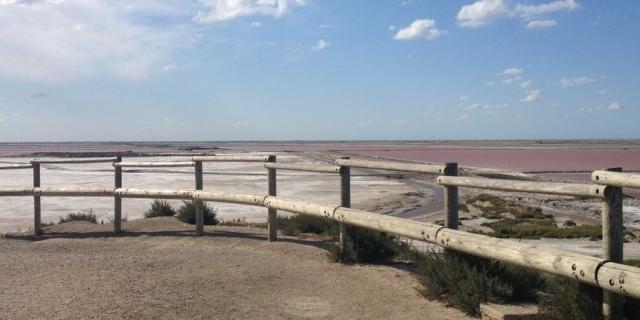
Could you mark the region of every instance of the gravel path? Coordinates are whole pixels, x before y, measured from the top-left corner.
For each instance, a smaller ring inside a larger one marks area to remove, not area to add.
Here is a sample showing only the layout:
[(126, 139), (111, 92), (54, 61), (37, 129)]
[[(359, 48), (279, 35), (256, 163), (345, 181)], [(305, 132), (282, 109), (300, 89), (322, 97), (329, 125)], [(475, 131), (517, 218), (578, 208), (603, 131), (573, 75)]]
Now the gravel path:
[(322, 241), (289, 238), (273, 243), (265, 242), (265, 230), (245, 227), (208, 227), (206, 237), (197, 238), (192, 235), (192, 227), (183, 225), (170, 217), (132, 221), (125, 224), (126, 233), (121, 237), (113, 237), (110, 233), (111, 226), (72, 223), (48, 227), (46, 236), (36, 241), (26, 238), (0, 239), (0, 319), (469, 319), (465, 315), (454, 309), (424, 299), (417, 293), (418, 282), (407, 272), (393, 267), (364, 265), (346, 266), (328, 261)]

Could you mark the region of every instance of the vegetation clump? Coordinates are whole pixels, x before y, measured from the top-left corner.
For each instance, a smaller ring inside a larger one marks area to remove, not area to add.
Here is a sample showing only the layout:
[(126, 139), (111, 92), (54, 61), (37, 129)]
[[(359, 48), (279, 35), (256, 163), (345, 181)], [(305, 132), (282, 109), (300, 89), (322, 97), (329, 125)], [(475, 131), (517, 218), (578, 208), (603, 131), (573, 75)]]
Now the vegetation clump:
[(490, 228), (494, 231), (488, 235), (500, 238), (538, 239), (543, 238), (551, 238), (570, 239), (577, 238), (602, 239), (602, 229), (600, 225), (587, 225), (559, 228), (554, 219), (519, 219), (503, 218), (497, 221), (483, 223), (482, 225)]
[[(479, 305), (486, 302), (501, 303), (534, 302), (539, 305), (540, 315), (534, 319), (564, 320), (570, 314), (572, 319), (581, 320), (602, 319), (602, 289), (580, 283), (574, 279), (544, 273), (466, 254), (446, 250), (442, 252), (412, 253), (416, 266), (414, 270), (423, 288), (419, 291), (427, 298), (442, 301), (473, 316), (479, 315)], [(625, 298), (624, 315), (626, 319), (640, 319), (640, 299)], [(625, 264), (640, 265), (640, 261), (625, 261)]]
[(421, 293), (427, 298), (440, 300), (469, 314), (475, 316), (479, 315), (479, 304), (486, 302), (499, 303), (517, 301), (530, 301), (534, 299), (536, 292), (542, 285), (543, 279), (538, 273), (519, 267), (510, 266), (497, 262), (461, 253), (446, 250), (442, 252), (430, 252), (417, 254), (415, 259), (416, 267), (415, 271), (420, 282), (423, 286)]
[(176, 217), (179, 220), (185, 223), (192, 224), (196, 224), (196, 205), (199, 204), (203, 207), (203, 225), (215, 225), (219, 223), (216, 216), (217, 209), (211, 208), (206, 202), (199, 200), (190, 200), (188, 201), (183, 201), (183, 205), (179, 208)]
[(344, 249), (336, 246), (331, 251), (331, 258), (335, 261), (345, 263), (378, 263), (386, 261), (396, 256), (404, 253), (408, 251), (408, 245), (398, 240), (397, 237), (380, 232), (367, 229), (350, 226), (348, 226)]
[(493, 231), (488, 233), (478, 232), (496, 237), (503, 238), (535, 239), (546, 238), (561, 238), (565, 239), (578, 238), (587, 238), (594, 240), (602, 238), (602, 231), (600, 225), (587, 225), (577, 226), (575, 222), (571, 220), (567, 220), (562, 227), (559, 227), (553, 216), (548, 214), (543, 213), (541, 208), (531, 207), (514, 203), (498, 197), (484, 193), (470, 199), (465, 203), (469, 206), (474, 206), (482, 210), (482, 217), (497, 221), (486, 222), (481, 225), (491, 229)]
[(174, 216), (176, 213), (175, 209), (166, 201), (157, 199), (155, 199), (152, 203), (150, 207), (145, 213), (145, 218), (162, 217), (170, 216)]
[(324, 218), (304, 215), (295, 215), (291, 216), (278, 216), (277, 221), (279, 231), (286, 235), (296, 235), (308, 233), (323, 235), (333, 237), (337, 236), (339, 233), (339, 226), (337, 222), (330, 220)]
[(65, 217), (60, 217), (59, 220), (59, 224), (71, 222), (76, 221), (81, 221), (88, 222), (93, 224), (97, 224), (97, 217), (93, 212), (93, 210), (89, 210), (88, 212), (84, 212), (72, 213), (69, 214)]

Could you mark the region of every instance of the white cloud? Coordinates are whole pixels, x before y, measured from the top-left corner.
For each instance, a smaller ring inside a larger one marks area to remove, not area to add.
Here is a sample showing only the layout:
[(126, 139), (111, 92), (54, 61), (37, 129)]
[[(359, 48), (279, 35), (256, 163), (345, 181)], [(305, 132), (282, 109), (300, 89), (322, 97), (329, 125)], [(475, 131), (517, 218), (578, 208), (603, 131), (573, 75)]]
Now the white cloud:
[(493, 81), (487, 81), (485, 84), (485, 85), (490, 87), (495, 85), (495, 82)]
[(434, 20), (428, 19), (419, 19), (415, 20), (408, 26), (399, 30), (394, 37), (394, 39), (399, 40), (409, 40), (421, 38), (430, 39), (428, 40), (436, 39), (447, 32), (437, 28)]
[(575, 0), (557, 0), (545, 4), (529, 5), (517, 4), (515, 8), (513, 9), (513, 13), (522, 17), (533, 17), (552, 13), (560, 11), (572, 11), (581, 7)]
[(467, 111), (474, 110), (480, 107), (481, 105), (479, 103), (475, 103), (470, 105), (469, 105), (463, 108), (463, 110)]
[(254, 28), (258, 28), (262, 27), (263, 23), (258, 21), (254, 21), (250, 23), (250, 27)]
[(540, 29), (544, 29), (552, 27), (557, 26), (557, 21), (548, 19), (546, 20), (532, 20), (527, 23), (526, 28), (531, 30)]
[(458, 119), (459, 120), (465, 120), (469, 118), (470, 117), (466, 114), (463, 114), (459, 116)]
[(614, 100), (607, 108), (607, 110), (612, 111), (616, 111), (620, 110), (621, 106), (619, 102), (615, 101)]
[(503, 75), (513, 76), (520, 75), (525, 71), (521, 68), (508, 68), (503, 71)]
[(495, 19), (504, 18), (518, 18), (528, 23), (527, 27), (531, 29), (540, 28), (551, 27), (557, 24), (554, 20), (543, 19), (543, 20), (535, 18), (561, 11), (572, 11), (581, 7), (575, 0), (557, 0), (542, 4), (531, 5), (518, 3), (514, 6), (509, 4), (503, 0), (479, 0), (471, 4), (462, 6), (457, 15), (457, 21), (461, 26), (475, 28), (483, 26)]
[(530, 87), (533, 83), (533, 81), (531, 80), (526, 80), (524, 81), (520, 84), (521, 88), (525, 89), (526, 88)]
[(395, 25), (389, 25), (388, 30), (389, 31), (395, 31), (397, 29)]
[(288, 13), (291, 7), (300, 6), (305, 6), (305, 0), (200, 0), (210, 10), (200, 10), (194, 18), (195, 21), (206, 23), (213, 23), (230, 20), (240, 17), (247, 16), (262, 15), (266, 16), (279, 17)]
[(471, 27), (473, 28), (482, 26), (486, 24), (492, 19), (509, 15), (510, 10), (503, 0), (480, 0), (468, 5), (463, 5), (457, 15), (457, 20), (459, 24), (465, 27)]
[(169, 72), (173, 71), (177, 69), (177, 66), (174, 64), (169, 64), (165, 65), (162, 69), (164, 72)]
[(143, 23), (151, 19), (138, 19), (142, 16), (162, 18), (166, 14), (179, 14), (166, 9), (163, 5), (149, 1), (137, 2), (136, 6), (129, 5), (122, 1), (84, 0), (31, 0), (27, 1), (5, 0), (0, 2), (0, 74), (0, 78), (9, 78), (36, 81), (58, 81), (98, 74), (107, 74), (122, 78), (134, 79), (144, 77), (153, 72), (161, 71), (166, 64), (173, 49), (189, 42), (190, 34), (187, 30), (169, 25), (162, 27)]
[(596, 81), (596, 79), (594, 78), (583, 76), (584, 77), (570, 78), (563, 78), (560, 82), (562, 87), (567, 87), (584, 85), (585, 84), (592, 83)]
[(541, 92), (538, 90), (531, 90), (526, 92), (526, 96), (520, 100), (523, 102), (532, 102), (538, 100), (541, 96)]
[(515, 83), (524, 79), (522, 76), (518, 76), (513, 78), (508, 78), (502, 81), (505, 84), (511, 84)]
[(460, 95), (459, 100), (462, 101), (468, 100), (468, 97), (466, 96), (461, 96)]
[(320, 39), (322, 40), (319, 40), (314, 44), (310, 48), (315, 51), (320, 51), (325, 49), (331, 46), (330, 42), (324, 41), (326, 40)]

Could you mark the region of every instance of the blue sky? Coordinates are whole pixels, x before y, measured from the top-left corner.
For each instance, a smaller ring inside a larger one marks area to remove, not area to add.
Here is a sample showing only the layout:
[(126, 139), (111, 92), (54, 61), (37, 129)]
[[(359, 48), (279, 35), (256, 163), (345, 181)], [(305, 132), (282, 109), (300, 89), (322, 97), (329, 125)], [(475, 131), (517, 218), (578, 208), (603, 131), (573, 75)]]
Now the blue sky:
[(0, 141), (151, 140), (481, 139), (640, 138), (638, 102), (640, 98), (640, 1), (507, 0), (457, 1), (433, 0), (141, 0), (137, 1), (69, 0), (0, 0)]

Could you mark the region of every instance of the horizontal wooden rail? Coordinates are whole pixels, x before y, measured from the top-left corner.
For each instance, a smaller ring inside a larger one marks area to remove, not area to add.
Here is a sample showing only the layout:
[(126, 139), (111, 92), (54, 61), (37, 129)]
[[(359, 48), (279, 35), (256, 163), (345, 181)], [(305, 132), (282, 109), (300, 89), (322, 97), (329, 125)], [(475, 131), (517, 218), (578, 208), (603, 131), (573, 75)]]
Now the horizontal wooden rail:
[(30, 164), (12, 164), (10, 165), (0, 165), (0, 170), (5, 170), (22, 169), (30, 169), (34, 167)]
[(604, 191), (606, 187), (593, 185), (564, 183), (542, 182), (521, 181), (483, 178), (467, 177), (437, 176), (437, 182), (442, 185), (449, 186), (469, 187), (474, 188), (498, 190), (558, 195), (569, 196), (578, 196), (600, 198), (604, 198)]
[(273, 209), (288, 211), (294, 213), (322, 217), (340, 222), (440, 245), (450, 249), (535, 269), (576, 279), (581, 282), (600, 287), (611, 292), (640, 299), (640, 268), (606, 261), (591, 256), (544, 248), (507, 239), (502, 239), (455, 230), (432, 224), (364, 211), (335, 206), (279, 198), (274, 196), (224, 193), (187, 190), (114, 189), (86, 188), (32, 188), (25, 189), (13, 188), (0, 190), (0, 196), (90, 196), (105, 197), (117, 195), (126, 198), (200, 199), (206, 201), (223, 202), (267, 207)]
[(34, 189), (35, 188), (32, 187), (28, 188), (0, 188), (0, 197), (13, 196), (33, 196), (34, 194)]
[(110, 197), (114, 196), (114, 188), (66, 188), (68, 187), (60, 188), (49, 188), (37, 187), (33, 189), (33, 196), (58, 196), (63, 197), (67, 196), (82, 197)]
[(384, 170), (397, 171), (412, 172), (434, 174), (446, 174), (445, 170), (446, 166), (443, 164), (436, 164), (416, 163), (393, 161), (375, 161), (369, 160), (347, 159), (339, 159), (335, 162), (337, 166), (352, 167)]
[(271, 169), (285, 170), (296, 171), (310, 172), (323, 173), (340, 173), (340, 166), (324, 165), (308, 165), (288, 164), (273, 162), (264, 164), (264, 168)]
[(640, 174), (617, 172), (600, 170), (592, 172), (592, 181), (598, 184), (612, 186), (623, 187), (640, 188)]
[(103, 163), (112, 162), (116, 161), (116, 157), (104, 157), (102, 158), (76, 158), (54, 159), (35, 159), (31, 161), (32, 163), (49, 164), (63, 164), (86, 163)]
[(174, 162), (116, 162), (112, 165), (115, 167), (119, 167), (123, 168), (128, 167), (134, 167), (138, 168), (149, 167), (193, 167), (195, 162), (187, 161), (176, 161)]
[(215, 156), (198, 156), (190, 158), (192, 161), (215, 162), (267, 162), (270, 156), (240, 155), (217, 155)]

